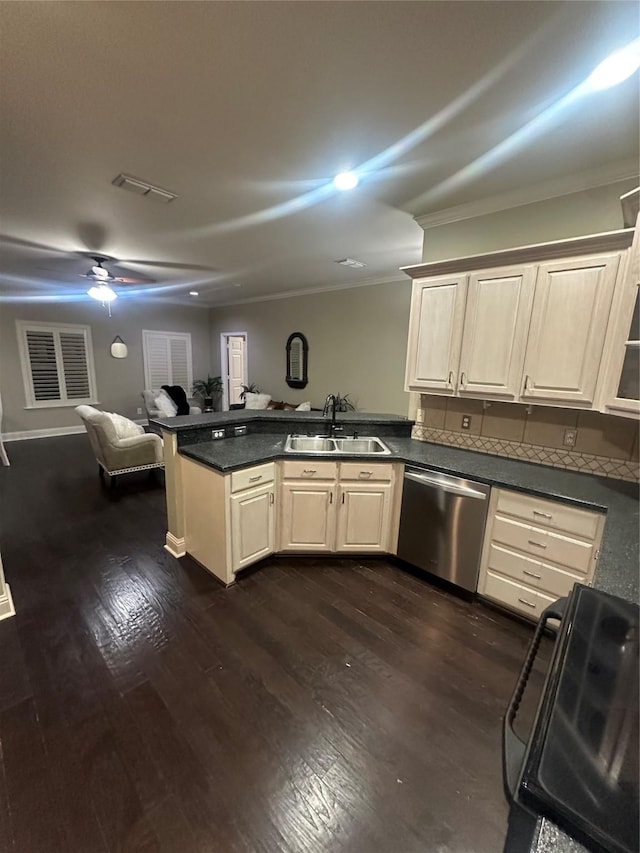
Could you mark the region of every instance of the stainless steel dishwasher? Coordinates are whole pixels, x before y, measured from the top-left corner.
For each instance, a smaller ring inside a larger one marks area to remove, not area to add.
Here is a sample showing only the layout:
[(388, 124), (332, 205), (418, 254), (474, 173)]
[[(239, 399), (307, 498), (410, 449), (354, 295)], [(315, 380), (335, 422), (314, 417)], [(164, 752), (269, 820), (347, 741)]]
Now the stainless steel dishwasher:
[(405, 468), (398, 548), (398, 557), (415, 566), (425, 570), (469, 591), (476, 591), (490, 490), (490, 486), (431, 470)]

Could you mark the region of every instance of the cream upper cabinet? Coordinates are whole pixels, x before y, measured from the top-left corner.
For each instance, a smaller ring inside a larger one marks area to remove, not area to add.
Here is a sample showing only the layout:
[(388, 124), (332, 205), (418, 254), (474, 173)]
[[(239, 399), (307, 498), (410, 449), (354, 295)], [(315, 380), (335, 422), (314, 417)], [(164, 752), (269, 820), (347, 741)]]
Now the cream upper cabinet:
[(524, 373), (521, 400), (541, 400), (557, 404), (571, 404), (589, 407), (594, 403), (596, 387), (620, 256), (612, 254), (599, 256), (547, 262), (539, 265), (524, 364)]
[(417, 280), (413, 284), (405, 385), (406, 390), (454, 394), (457, 382), (467, 283), (467, 275), (459, 275), (426, 280)]
[(251, 564), (273, 553), (275, 549), (274, 483), (231, 495), (231, 525), (232, 569), (234, 573)]
[(640, 216), (636, 226), (633, 244), (627, 255), (620, 285), (615, 289), (612, 313), (612, 321), (608, 330), (601, 376), (601, 407), (604, 411), (629, 417), (640, 418)]
[(391, 485), (382, 483), (345, 483), (339, 487), (339, 508), (336, 547), (337, 551), (374, 552), (387, 552), (390, 524), (391, 502)]
[(531, 311), (536, 269), (532, 266), (475, 272), (470, 275), (463, 328), (458, 391), (461, 396), (478, 394), (483, 396), (515, 399), (519, 394), (526, 341)]

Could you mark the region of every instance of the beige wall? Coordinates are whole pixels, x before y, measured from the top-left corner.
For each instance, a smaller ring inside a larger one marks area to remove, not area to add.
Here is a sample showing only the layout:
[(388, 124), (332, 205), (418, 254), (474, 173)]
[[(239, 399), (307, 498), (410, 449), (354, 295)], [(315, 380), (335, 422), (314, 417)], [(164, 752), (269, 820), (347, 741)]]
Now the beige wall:
[(520, 246), (619, 229), (623, 227), (620, 196), (639, 184), (635, 179), (620, 182), (472, 218), (462, 220), (431, 228), (426, 228), (423, 246), (423, 261), (427, 262)]
[[(215, 371), (219, 373), (220, 332), (244, 331), (248, 333), (248, 378), (275, 399), (298, 403), (307, 400), (320, 407), (328, 393), (349, 394), (359, 410), (373, 412), (407, 414), (409, 395), (403, 391), (411, 284), (408, 280), (397, 282), (240, 305), (211, 310), (211, 339)], [(295, 331), (305, 333), (309, 344), (309, 383), (304, 390), (291, 389), (286, 384), (285, 346), (288, 336)]]
[[(138, 407), (143, 406), (140, 394), (144, 386), (142, 347), (142, 329), (189, 332), (192, 336), (194, 378), (205, 376), (210, 368), (209, 325), (207, 309), (154, 304), (151, 299), (115, 303), (111, 319), (100, 304), (94, 302), (78, 304), (0, 304), (0, 391), (4, 405), (3, 433), (79, 425), (72, 406), (25, 410), (25, 399), (16, 332), (15, 320), (84, 324), (91, 327), (98, 397), (102, 408), (136, 419)], [(121, 360), (110, 357), (110, 345), (115, 335), (120, 335), (128, 346), (128, 357)]]

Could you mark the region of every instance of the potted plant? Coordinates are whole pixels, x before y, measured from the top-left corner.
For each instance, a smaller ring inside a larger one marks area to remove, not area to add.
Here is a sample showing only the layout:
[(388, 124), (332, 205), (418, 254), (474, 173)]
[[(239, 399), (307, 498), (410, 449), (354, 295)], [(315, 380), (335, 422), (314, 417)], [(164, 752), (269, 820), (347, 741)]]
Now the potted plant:
[(247, 385), (242, 385), (242, 392), (239, 397), (244, 400), (246, 399), (246, 393), (261, 393), (260, 388), (254, 383)]
[(208, 375), (206, 380), (202, 379), (195, 380), (193, 384), (193, 392), (202, 399), (203, 405), (203, 409), (205, 412), (214, 410), (214, 398), (219, 397), (223, 389), (223, 384), (221, 376), (212, 377)]
[(355, 411), (355, 406), (349, 398), (349, 393), (342, 396), (339, 393), (335, 395), (335, 411), (340, 412)]

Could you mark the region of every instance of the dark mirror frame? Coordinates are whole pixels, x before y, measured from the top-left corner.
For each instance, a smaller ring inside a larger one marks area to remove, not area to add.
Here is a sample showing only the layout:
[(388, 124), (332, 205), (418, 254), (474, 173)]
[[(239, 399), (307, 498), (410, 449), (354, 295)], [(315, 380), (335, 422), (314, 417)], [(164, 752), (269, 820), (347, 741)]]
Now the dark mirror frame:
[[(287, 340), (286, 349), (286, 382), (289, 387), (294, 388), (305, 388), (308, 383), (308, 353), (309, 347), (305, 335), (299, 332), (293, 332)], [(302, 346), (302, 378), (292, 377), (291, 372), (291, 353), (292, 343), (296, 338), (300, 339)]]

